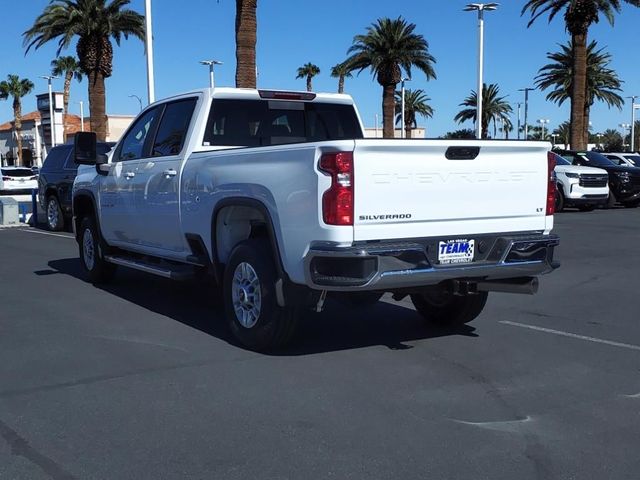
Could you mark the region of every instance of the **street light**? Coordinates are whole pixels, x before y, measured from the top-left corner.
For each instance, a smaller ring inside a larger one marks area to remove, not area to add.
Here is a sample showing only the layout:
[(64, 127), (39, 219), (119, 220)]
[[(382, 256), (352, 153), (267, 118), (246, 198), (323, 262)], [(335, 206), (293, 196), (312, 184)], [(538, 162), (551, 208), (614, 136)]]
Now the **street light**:
[(55, 129), (54, 112), (53, 105), (52, 84), (52, 80), (59, 77), (48, 75), (50, 76), (40, 76), (40, 78), (47, 80), (48, 84), (49, 109), (50, 117), (50, 127), (51, 145), (52, 149), (56, 145), (55, 140)]
[(541, 135), (541, 140), (544, 140), (544, 134), (545, 124), (547, 124), (551, 121), (548, 119), (539, 119), (538, 121), (541, 125), (541, 130), (542, 128)]
[(134, 94), (131, 94), (127, 96), (130, 98), (136, 98), (139, 104), (139, 111), (143, 110), (142, 109), (142, 101), (140, 97)]
[(630, 145), (630, 149), (632, 153), (635, 149), (635, 143), (634, 139), (635, 129), (635, 107), (636, 109), (635, 99), (639, 97), (637, 95), (633, 95), (631, 96), (625, 97), (631, 99), (631, 129), (630, 136), (631, 134)]
[(81, 132), (84, 132), (84, 116), (83, 101), (79, 101), (80, 110), (81, 124)]
[(525, 103), (524, 122), (524, 139), (527, 140), (528, 138), (528, 97), (529, 91), (535, 90), (536, 89), (530, 87), (526, 87), (518, 90), (524, 92), (525, 96), (525, 100), (524, 105)]
[(477, 101), (476, 124), (476, 137), (480, 140), (482, 133), (482, 101), (483, 79), (483, 48), (484, 26), (484, 11), (495, 11), (500, 4), (491, 2), (492, 3), (471, 3), (466, 5), (463, 10), (466, 11), (478, 11), (478, 17), (479, 42), (478, 55), (478, 85), (476, 101)]
[(203, 60), (199, 62), (204, 65), (208, 65), (209, 67), (210, 84), (210, 88), (214, 88), (214, 65), (221, 65), (224, 63), (217, 60)]
[(411, 79), (409, 78), (402, 78), (401, 81), (401, 138), (405, 138), (405, 82), (407, 81), (411, 81)]
[(154, 77), (153, 56), (153, 47), (152, 42), (153, 38), (151, 12), (151, 0), (145, 0), (145, 46), (147, 61), (147, 76), (148, 98), (149, 105), (155, 101)]
[(517, 107), (517, 138), (519, 141), (520, 137), (520, 129), (521, 123), (520, 125), (521, 112), (521, 108), (522, 102), (518, 102), (516, 103)]

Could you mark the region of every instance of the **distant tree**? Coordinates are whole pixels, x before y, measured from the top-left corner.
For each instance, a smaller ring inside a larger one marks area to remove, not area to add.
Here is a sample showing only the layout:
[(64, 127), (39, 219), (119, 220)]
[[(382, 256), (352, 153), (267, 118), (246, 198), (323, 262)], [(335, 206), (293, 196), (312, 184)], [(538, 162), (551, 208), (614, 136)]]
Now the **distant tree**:
[(452, 132), (448, 132), (440, 138), (447, 139), (475, 139), (475, 131), (471, 129), (460, 129)]
[(336, 65), (332, 68), (331, 73), (331, 77), (338, 78), (338, 93), (344, 93), (344, 84), (345, 78), (352, 78), (353, 76), (351, 72), (348, 68), (344, 62)]
[[(497, 84), (485, 84), (483, 86), (482, 101), (481, 138), (488, 138), (488, 133), (489, 123), (498, 119), (503, 119), (507, 122), (510, 122), (509, 115), (512, 111), (512, 108), (506, 100), (504, 96), (499, 96), (499, 88)], [(469, 120), (476, 122), (477, 114), (477, 93), (474, 91), (459, 105), (467, 107), (459, 112), (453, 119), (459, 123)]]
[(14, 128), (15, 129), (18, 153), (17, 160), (17, 166), (23, 165), (22, 158), (22, 139), (21, 135), (22, 119), (22, 111), (21, 98), (29, 94), (34, 89), (34, 84), (28, 79), (20, 79), (18, 75), (9, 74), (6, 81), (0, 82), (0, 100), (6, 100), (9, 96), (13, 97)]
[(367, 33), (363, 35), (356, 35), (347, 53), (352, 55), (346, 60), (349, 70), (358, 70), (360, 74), (364, 69), (369, 68), (383, 89), (382, 98), (383, 124), (383, 138), (394, 138), (395, 92), (398, 84), (403, 80), (403, 70), (410, 79), (413, 66), (424, 73), (427, 80), (437, 78), (433, 66), (436, 62), (435, 58), (429, 53), (429, 45), (422, 35), (414, 33), (416, 25), (405, 21), (401, 16), (396, 19), (382, 18), (367, 28)]
[(571, 103), (571, 145), (573, 149), (586, 149), (585, 136), (587, 122), (584, 118), (587, 92), (587, 37), (590, 26), (599, 21), (601, 15), (605, 17), (612, 26), (614, 22), (614, 13), (620, 13), (622, 1), (636, 7), (640, 6), (640, 0), (527, 0), (520, 14), (530, 11), (531, 16), (528, 26), (530, 26), (541, 16), (548, 13), (550, 23), (558, 13), (563, 12), (565, 25), (572, 38), (574, 82), (572, 86)]
[(308, 92), (312, 91), (312, 78), (320, 73), (320, 68), (317, 66), (309, 62), (304, 65), (297, 70), (297, 75), (295, 79), (306, 78), (306, 88)]
[[(621, 109), (624, 104), (623, 98), (617, 93), (621, 91), (622, 82), (615, 71), (609, 68), (611, 61), (611, 54), (604, 52), (604, 48), (597, 50), (597, 42), (592, 40), (587, 49), (587, 64), (585, 110), (584, 114), (585, 140), (588, 144), (588, 130), (590, 110), (596, 100), (604, 102), (610, 107)], [(553, 61), (539, 69), (539, 73), (536, 79), (536, 86), (542, 90), (553, 89), (545, 98), (560, 105), (571, 98), (573, 79), (573, 50), (569, 42), (565, 45), (560, 45), (561, 51), (547, 54), (547, 58)]]
[(602, 145), (603, 151), (608, 152), (619, 152), (623, 151), (624, 145), (624, 140), (621, 134), (617, 131), (613, 129), (607, 129), (602, 135)]
[[(635, 151), (639, 151), (640, 149), (640, 121), (635, 121), (634, 126), (634, 147)], [(624, 138), (624, 143), (629, 146), (629, 150), (631, 146), (631, 133), (629, 130), (629, 132)]]
[[(420, 115), (426, 118), (432, 118), (434, 110), (428, 103), (431, 99), (425, 95), (424, 90), (420, 89), (415, 90), (405, 89), (405, 138), (412, 138), (412, 129), (417, 127), (417, 116)], [(402, 112), (401, 91), (396, 91), (396, 96), (395, 100), (396, 104), (396, 125), (401, 124), (402, 118)]]
[(565, 121), (553, 130), (552, 135), (556, 135), (555, 144), (563, 144), (566, 149), (570, 144), (570, 125), (569, 121)]
[(63, 97), (64, 109), (64, 114), (68, 115), (68, 108), (70, 93), (71, 82), (74, 77), (78, 82), (82, 82), (83, 75), (81, 71), (79, 63), (75, 57), (71, 56), (61, 56), (51, 62), (52, 75), (60, 77), (64, 77)]
[(257, 85), (256, 72), (256, 54), (257, 32), (257, 0), (236, 0), (235, 34), (236, 44), (236, 73), (235, 77), (236, 87), (241, 88), (250, 88), (255, 89)]

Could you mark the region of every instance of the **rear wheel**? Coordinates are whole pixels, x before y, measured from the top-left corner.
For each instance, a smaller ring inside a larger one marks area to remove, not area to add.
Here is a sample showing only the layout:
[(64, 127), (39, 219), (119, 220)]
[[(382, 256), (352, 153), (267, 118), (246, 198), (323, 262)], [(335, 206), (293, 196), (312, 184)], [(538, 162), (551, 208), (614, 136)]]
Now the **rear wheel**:
[(267, 351), (282, 347), (288, 343), (293, 335), (298, 320), (298, 309), (291, 306), (282, 307), (278, 305), (276, 295), (276, 282), (278, 278), (271, 250), (267, 241), (260, 239), (252, 239), (239, 243), (232, 252), (224, 273), (224, 292), (225, 314), (232, 333), (241, 344), (252, 350)]
[(46, 204), (46, 212), (47, 226), (50, 231), (59, 231), (63, 230), (64, 226), (64, 218), (63, 213), (58, 200), (56, 196), (52, 195), (47, 197)]
[(104, 257), (103, 250), (100, 244), (100, 234), (92, 217), (84, 217), (81, 223), (80, 232), (79, 253), (82, 266), (86, 273), (91, 283), (105, 283), (109, 281), (113, 278), (115, 272), (116, 266), (105, 261)]
[(486, 304), (488, 296), (488, 292), (480, 292), (476, 294), (463, 296), (455, 295), (447, 290), (443, 289), (433, 290), (428, 290), (420, 294), (412, 294), (411, 299), (416, 309), (423, 317), (427, 321), (443, 326), (453, 326), (465, 324), (475, 319), (482, 311)]
[(556, 191), (555, 200), (555, 212), (562, 212), (564, 209), (565, 202), (564, 197), (564, 195), (561, 187), (557, 187)]

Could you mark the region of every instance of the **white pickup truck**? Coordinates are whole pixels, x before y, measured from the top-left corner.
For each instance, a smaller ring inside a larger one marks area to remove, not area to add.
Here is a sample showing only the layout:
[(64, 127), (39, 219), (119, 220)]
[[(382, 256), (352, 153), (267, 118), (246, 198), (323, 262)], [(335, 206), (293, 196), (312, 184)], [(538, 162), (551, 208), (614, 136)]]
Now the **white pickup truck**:
[(506, 141), (388, 140), (363, 138), (363, 128), (352, 99), (345, 95), (218, 88), (184, 94), (154, 103), (143, 110), (107, 157), (95, 154), (95, 134), (76, 134), (75, 159), (81, 166), (73, 188), (73, 221), (82, 265), (92, 283), (110, 280), (117, 264), (176, 279), (209, 274), (221, 288), (230, 329), (239, 342), (251, 349), (266, 350), (284, 345), (290, 338), (303, 309), (321, 310), (328, 293), (356, 303), (376, 301), (387, 291), (397, 300), (410, 296), (418, 312), (427, 320), (447, 325), (470, 322), (481, 313), (490, 291), (533, 294), (537, 288), (537, 277), (557, 267), (552, 255), (559, 238), (551, 234), (555, 192), (554, 163), (547, 143)]

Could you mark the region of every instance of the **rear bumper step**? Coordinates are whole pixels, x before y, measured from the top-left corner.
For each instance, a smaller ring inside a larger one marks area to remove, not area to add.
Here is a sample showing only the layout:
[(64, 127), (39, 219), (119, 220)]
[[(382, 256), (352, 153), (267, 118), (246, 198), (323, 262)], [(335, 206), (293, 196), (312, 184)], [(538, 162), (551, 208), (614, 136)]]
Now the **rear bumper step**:
[(559, 237), (552, 235), (530, 235), (494, 236), (476, 236), (478, 252), (476, 259), (470, 263), (447, 265), (439, 265), (437, 261), (437, 246), (440, 238), (419, 239), (402, 243), (375, 243), (346, 247), (323, 245), (311, 249), (305, 259), (305, 270), (307, 285), (316, 289), (339, 291), (393, 290), (434, 285), (451, 280), (467, 281), (476, 284), (478, 290), (534, 294), (537, 288), (536, 282), (523, 281), (552, 271), (560, 265), (553, 261), (553, 248), (559, 244)]

